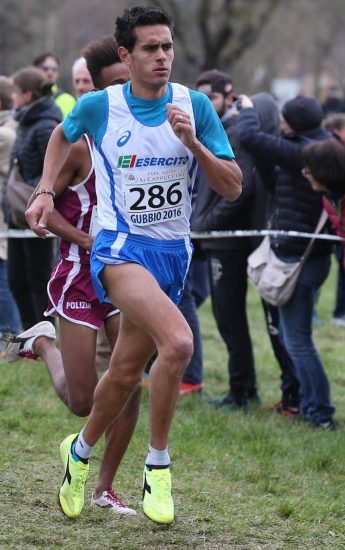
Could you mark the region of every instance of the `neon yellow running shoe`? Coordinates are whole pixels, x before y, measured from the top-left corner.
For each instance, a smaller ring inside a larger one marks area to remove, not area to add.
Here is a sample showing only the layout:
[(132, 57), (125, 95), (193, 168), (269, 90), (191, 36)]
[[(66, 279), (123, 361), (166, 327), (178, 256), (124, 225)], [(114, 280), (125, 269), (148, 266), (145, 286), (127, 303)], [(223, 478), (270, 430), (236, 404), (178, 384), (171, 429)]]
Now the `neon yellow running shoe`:
[(84, 504), (84, 490), (89, 468), (89, 464), (86, 464), (80, 460), (75, 462), (71, 452), (71, 446), (78, 434), (71, 434), (63, 440), (60, 446), (60, 452), (61, 458), (65, 472), (65, 475), (59, 493), (59, 502), (62, 510), (65, 515), (71, 518), (79, 517)]
[(156, 522), (166, 524), (170, 524), (174, 519), (174, 504), (171, 492), (171, 474), (169, 468), (156, 469), (145, 466), (143, 478), (143, 511), (147, 517)]

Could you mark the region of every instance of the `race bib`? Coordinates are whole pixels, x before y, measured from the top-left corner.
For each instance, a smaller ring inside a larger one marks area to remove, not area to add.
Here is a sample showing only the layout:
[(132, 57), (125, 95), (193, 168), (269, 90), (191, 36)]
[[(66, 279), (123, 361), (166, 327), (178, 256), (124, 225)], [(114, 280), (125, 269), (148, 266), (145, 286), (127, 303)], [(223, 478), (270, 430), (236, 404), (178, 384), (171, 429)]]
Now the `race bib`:
[(185, 216), (187, 185), (187, 166), (180, 166), (158, 171), (156, 170), (132, 170), (129, 172), (122, 171), (122, 191), (124, 208), (128, 217), (133, 224), (143, 226), (167, 222)]

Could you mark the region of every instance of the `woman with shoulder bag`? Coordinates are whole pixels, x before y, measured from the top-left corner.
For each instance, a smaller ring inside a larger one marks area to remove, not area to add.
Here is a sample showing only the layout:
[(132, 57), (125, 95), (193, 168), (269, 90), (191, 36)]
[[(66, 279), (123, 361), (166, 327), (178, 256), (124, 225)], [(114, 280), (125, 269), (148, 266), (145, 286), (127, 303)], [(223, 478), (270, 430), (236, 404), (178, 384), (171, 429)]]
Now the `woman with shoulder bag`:
[[(14, 117), (18, 123), (15, 142), (12, 151), (9, 175), (7, 179), (7, 210), (10, 229), (23, 229), (26, 195), (35, 189), (41, 177), (46, 149), (51, 133), (62, 119), (60, 110), (55, 104), (51, 96), (51, 87), (45, 74), (42, 70), (32, 67), (26, 67), (14, 74), (13, 79), (15, 90), (15, 113)], [(18, 306), (21, 318), (22, 327), (26, 329), (44, 319), (43, 313), (47, 302), (47, 283), (50, 277), (53, 258), (53, 239), (42, 240), (35, 238), (10, 238), (8, 242), (8, 266), (9, 284)], [(24, 211), (22, 216), (20, 203), (13, 204), (13, 197), (21, 195)]]
[[(313, 190), (301, 172), (303, 166), (301, 158), (302, 150), (307, 143), (325, 140), (330, 134), (321, 128), (323, 113), (320, 103), (312, 97), (299, 96), (285, 103), (282, 110), (282, 136), (273, 136), (261, 131), (258, 122), (257, 114), (250, 99), (241, 95), (242, 107), (238, 120), (239, 140), (253, 155), (264, 182), (268, 182), (273, 190), (274, 202), (272, 221), (272, 229), (314, 233), (323, 209), (322, 194)], [(279, 327), (282, 340), (293, 362), (300, 385), (300, 415), (314, 427), (332, 430), (335, 426), (333, 418), (336, 407), (332, 404), (328, 379), (320, 356), (315, 346), (312, 335), (312, 320), (315, 295), (328, 276), (330, 265), (331, 243), (320, 240), (314, 243), (311, 251), (303, 265), (291, 298), (284, 304), (279, 306)], [(307, 247), (309, 239), (277, 235), (270, 239), (270, 245), (276, 256), (282, 261), (288, 263), (299, 262)]]

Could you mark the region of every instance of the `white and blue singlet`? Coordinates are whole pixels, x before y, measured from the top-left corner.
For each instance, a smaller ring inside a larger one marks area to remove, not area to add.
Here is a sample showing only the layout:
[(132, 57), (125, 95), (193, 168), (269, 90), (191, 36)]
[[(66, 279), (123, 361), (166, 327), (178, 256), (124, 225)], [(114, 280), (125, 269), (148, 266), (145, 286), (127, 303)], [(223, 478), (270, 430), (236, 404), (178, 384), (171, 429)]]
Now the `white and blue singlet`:
[(97, 206), (98, 222), (102, 229), (96, 237), (91, 256), (91, 271), (96, 292), (102, 301), (107, 301), (99, 276), (105, 264), (136, 262), (148, 269), (158, 281), (162, 289), (177, 303), (182, 291), (191, 256), (190, 234), (191, 195), (196, 173), (197, 163), (192, 153), (174, 133), (167, 119), (166, 103), (174, 103), (188, 113), (197, 138), (217, 157), (228, 159), (234, 158), (226, 133), (209, 99), (203, 94), (190, 90), (182, 85), (169, 83), (166, 94), (159, 99), (149, 100), (132, 96), (129, 82), (124, 85), (116, 85), (99, 92), (93, 92), (83, 95), (63, 122), (63, 130), (68, 140), (76, 142), (85, 132), (92, 136), (94, 143), (94, 156), (96, 175)]

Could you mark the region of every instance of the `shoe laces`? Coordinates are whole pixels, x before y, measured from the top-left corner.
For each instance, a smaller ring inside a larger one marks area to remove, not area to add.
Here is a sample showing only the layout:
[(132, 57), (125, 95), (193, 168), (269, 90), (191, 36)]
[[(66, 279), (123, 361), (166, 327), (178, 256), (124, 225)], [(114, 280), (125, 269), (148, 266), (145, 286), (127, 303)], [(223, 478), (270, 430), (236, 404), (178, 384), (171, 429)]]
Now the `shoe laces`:
[(110, 488), (106, 489), (106, 493), (105, 498), (110, 501), (111, 501), (111, 503), (121, 508), (127, 508), (127, 507), (120, 499), (116, 493), (112, 488), (113, 487), (108, 487)]
[(81, 468), (79, 467), (75, 476), (73, 476), (71, 486), (71, 491), (74, 496), (79, 496), (81, 491), (83, 490), (87, 477), (88, 470), (85, 468)]
[(167, 476), (161, 473), (160, 474), (158, 469), (155, 473), (154, 478), (155, 482), (159, 487), (159, 496), (160, 494), (162, 498), (170, 498), (171, 496), (171, 490), (169, 481)]

